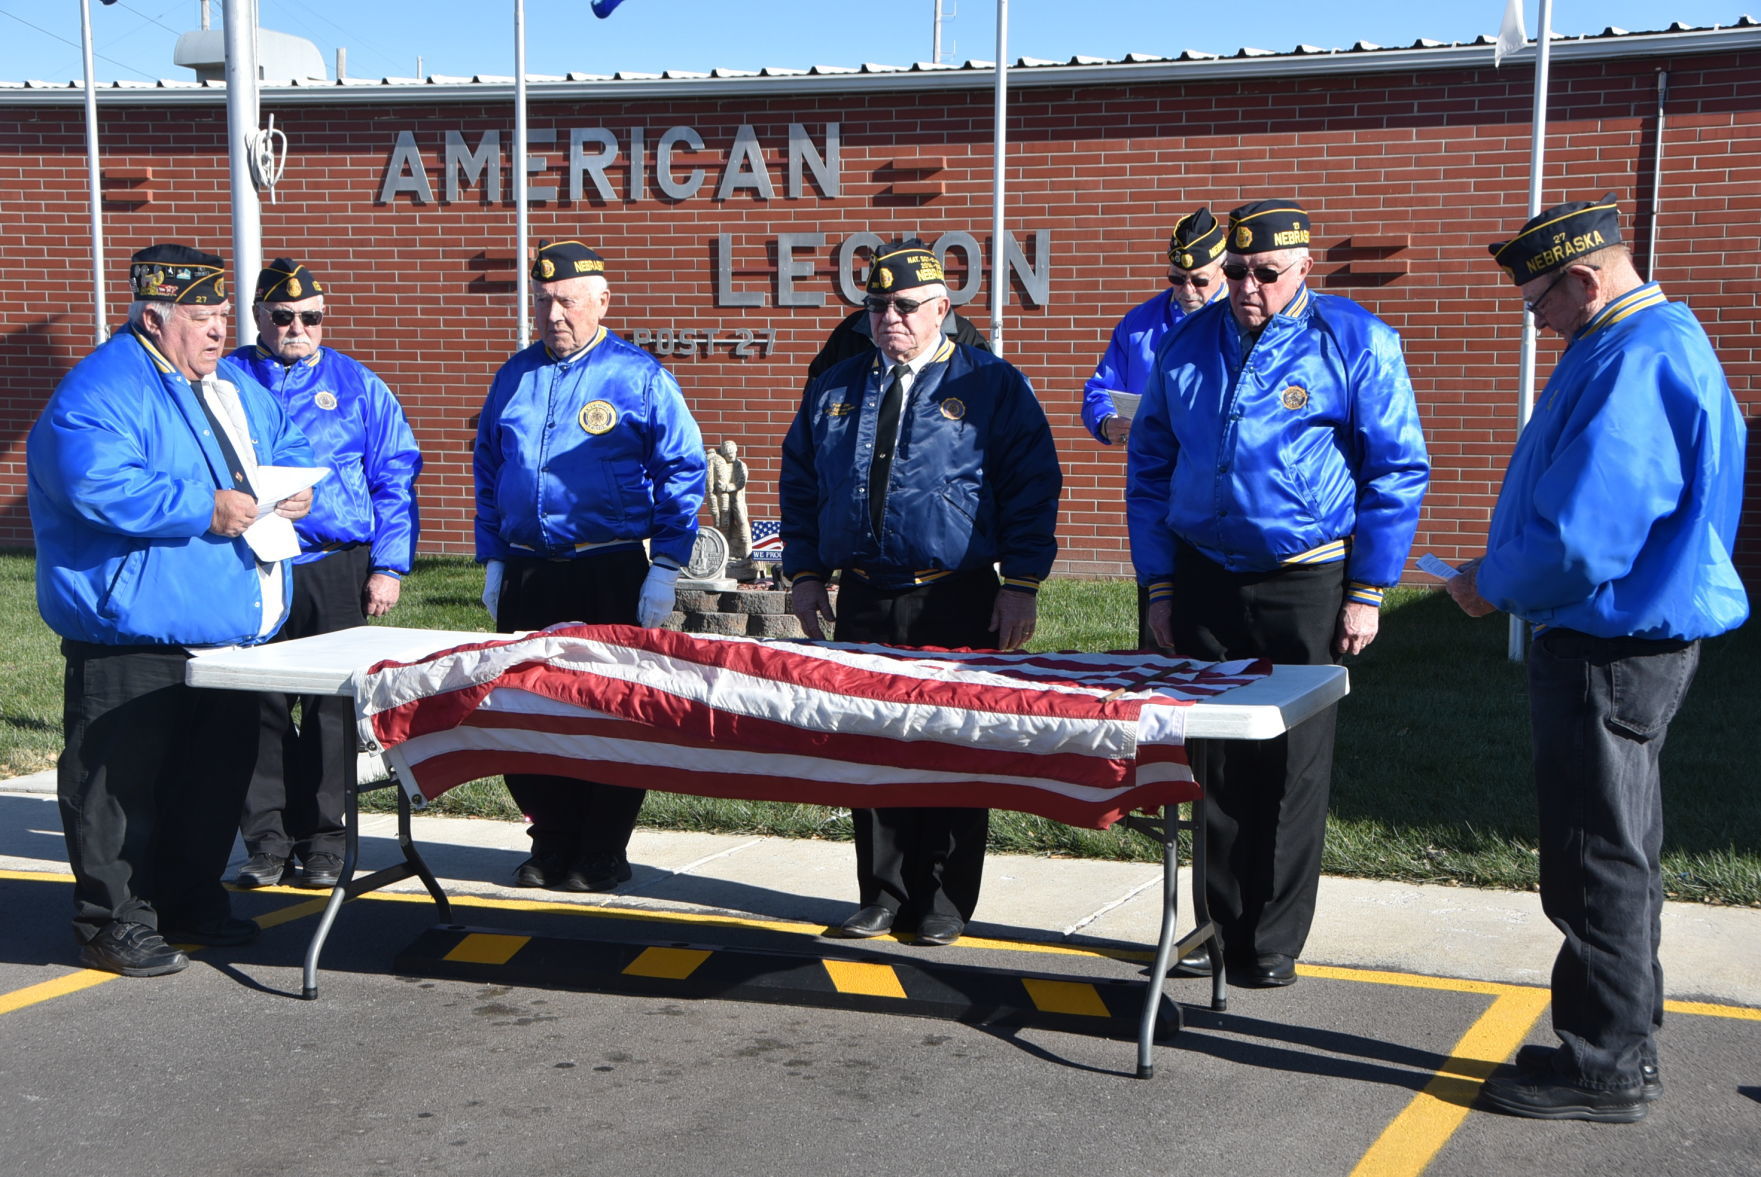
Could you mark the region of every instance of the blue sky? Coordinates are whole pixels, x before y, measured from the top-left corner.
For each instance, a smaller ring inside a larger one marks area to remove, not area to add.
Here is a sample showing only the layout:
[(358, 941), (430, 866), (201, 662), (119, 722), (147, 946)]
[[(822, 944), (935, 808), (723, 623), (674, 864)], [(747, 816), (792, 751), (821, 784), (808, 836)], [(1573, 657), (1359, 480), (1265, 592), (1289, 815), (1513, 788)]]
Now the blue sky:
[[(533, 74), (824, 65), (905, 64), (931, 57), (934, 0), (628, 0), (607, 20), (592, 17), (587, 0), (526, 0), (528, 71)], [(1497, 33), (1504, 0), (1355, 0), (1347, 4), (1265, 0), (1243, 8), (1244, 20), (1196, 19), (1194, 13), (1228, 14), (1231, 7), (1166, 0), (1011, 0), (1008, 56), (1061, 59), (1076, 55), (1116, 58), (1131, 53), (1173, 55), (1186, 48), (1225, 54), (1243, 46), (1282, 51), (1302, 44), (1344, 48), (1358, 41), (1402, 46), (1420, 38), (1459, 42)], [(337, 46), (346, 46), (351, 77), (414, 76), (419, 66), (428, 75), (512, 74), (514, 0), (259, 0), (262, 26), (315, 41), (332, 71)], [(170, 61), (177, 34), (198, 27), (199, 0), (121, 0), (112, 7), (91, 0), (99, 81), (194, 77)], [(0, 0), (0, 80), (70, 81), (81, 77), (79, 8), (76, 0)], [(1610, 25), (1631, 30), (1735, 23), (1756, 0), (1555, 0), (1552, 13), (1556, 33), (1595, 33)], [(944, 0), (943, 60), (990, 60), (995, 50), (997, 0)], [(1525, 18), (1532, 36), (1538, 21), (1539, 0), (1525, 0)], [(211, 0), (216, 25), (224, 0)]]

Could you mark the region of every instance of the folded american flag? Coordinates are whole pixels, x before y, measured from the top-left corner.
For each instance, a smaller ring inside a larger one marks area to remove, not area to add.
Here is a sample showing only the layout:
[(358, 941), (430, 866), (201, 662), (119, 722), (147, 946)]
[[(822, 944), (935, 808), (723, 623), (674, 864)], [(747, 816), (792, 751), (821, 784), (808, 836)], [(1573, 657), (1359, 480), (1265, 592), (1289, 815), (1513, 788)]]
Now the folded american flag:
[(389, 750), (408, 787), (431, 799), (465, 781), (512, 772), (529, 772), (699, 795), (854, 807), (959, 806), (1013, 809), (1080, 826), (1106, 828), (1127, 812), (1191, 800), (1198, 794), (1181, 744), (1177, 708), (1270, 673), (1265, 662), (1197, 663), (1137, 652), (1024, 654), (757, 640), (615, 626), (564, 626), (521, 637), (461, 646), (408, 663), (382, 662), (356, 675), (354, 689), (363, 746)]

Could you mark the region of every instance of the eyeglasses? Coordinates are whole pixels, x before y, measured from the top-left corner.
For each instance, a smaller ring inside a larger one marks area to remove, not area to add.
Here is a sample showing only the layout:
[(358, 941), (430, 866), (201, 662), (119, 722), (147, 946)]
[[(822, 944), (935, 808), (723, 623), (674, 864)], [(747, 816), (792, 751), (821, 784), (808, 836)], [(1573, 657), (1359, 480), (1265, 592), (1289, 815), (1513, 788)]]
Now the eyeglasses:
[(1204, 290), (1212, 284), (1212, 277), (1181, 273), (1170, 274), (1169, 281), (1174, 287), (1184, 287), (1189, 285), (1198, 290)]
[(1267, 266), (1258, 266), (1250, 267), (1242, 263), (1234, 262), (1225, 262), (1222, 267), (1223, 274), (1228, 280), (1237, 282), (1245, 280), (1250, 273), (1258, 285), (1267, 286), (1276, 283), (1291, 267), (1287, 267), (1283, 270), (1277, 270)]
[(889, 299), (877, 296), (870, 296), (863, 300), (864, 307), (871, 313), (883, 316), (891, 309), (896, 309), (902, 317), (908, 317), (926, 304), (926, 301), (914, 300), (903, 298)]
[[(1571, 266), (1563, 269), (1556, 278), (1534, 300), (1526, 300), (1524, 304), (1526, 311), (1532, 316), (1538, 315), (1540, 307), (1559, 285), (1570, 274)], [(1584, 266), (1593, 270), (1600, 268), (1595, 266)]]
[(321, 310), (307, 310), (298, 312), (282, 309), (274, 309), (269, 311), (270, 320), (276, 327), (286, 327), (291, 325), (297, 316), (305, 326), (311, 327), (320, 325), (323, 321), (325, 312)]

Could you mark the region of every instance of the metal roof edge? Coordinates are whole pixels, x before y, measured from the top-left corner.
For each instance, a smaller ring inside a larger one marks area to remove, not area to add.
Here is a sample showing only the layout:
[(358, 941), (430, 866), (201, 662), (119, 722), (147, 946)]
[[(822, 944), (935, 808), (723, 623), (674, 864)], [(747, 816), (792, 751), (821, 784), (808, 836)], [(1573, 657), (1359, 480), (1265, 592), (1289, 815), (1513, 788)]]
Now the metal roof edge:
[[(1442, 45), (1419, 43), (1409, 47), (1319, 50), (1304, 45), (1293, 52), (1251, 56), (1150, 58), (1137, 54), (1096, 65), (1091, 57), (1060, 64), (1018, 64), (1009, 71), (1011, 89), (1082, 85), (1108, 86), (1354, 73), (1423, 72), (1483, 68), (1494, 59), (1490, 38), (1475, 43)], [(716, 71), (709, 74), (622, 75), (610, 78), (527, 79), (530, 99), (641, 101), (653, 98), (705, 98), (810, 94), (989, 89), (995, 76), (992, 69), (869, 65), (859, 67), (817, 67), (798, 73)], [(479, 103), (512, 100), (513, 80), (435, 78), (370, 82), (358, 79), (261, 87), (265, 107), (337, 104)], [(1569, 62), (1715, 54), (1761, 48), (1761, 24), (1745, 19), (1743, 24), (1723, 27), (1556, 37), (1551, 48), (1554, 61)], [(97, 89), (98, 102), (107, 105), (216, 105), (224, 102), (225, 85), (113, 83)], [(0, 82), (0, 105), (82, 104), (84, 91), (77, 83), (51, 87)], [(1532, 44), (1513, 56), (1513, 68), (1522, 69), (1535, 58)]]

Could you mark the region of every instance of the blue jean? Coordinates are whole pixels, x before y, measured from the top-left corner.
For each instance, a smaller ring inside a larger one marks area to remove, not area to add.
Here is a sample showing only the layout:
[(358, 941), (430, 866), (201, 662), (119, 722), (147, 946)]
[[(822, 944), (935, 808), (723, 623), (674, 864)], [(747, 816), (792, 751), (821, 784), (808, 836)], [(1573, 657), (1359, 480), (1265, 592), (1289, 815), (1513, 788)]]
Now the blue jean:
[(1569, 630), (1549, 629), (1539, 634), (1529, 660), (1530, 711), (1540, 830), (1540, 886), (1543, 909), (1565, 938), (1551, 974), (1554, 1029), (1575, 1061), (1579, 1084), (1592, 1089), (1627, 1088), (1641, 1083), (1641, 1065), (1656, 1063), (1655, 1031), (1663, 1021), (1663, 981), (1658, 952), (1663, 895), (1659, 853), (1663, 834), (1659, 761), (1668, 728), (1691, 683), (1699, 658), (1699, 644), (1595, 637)]

